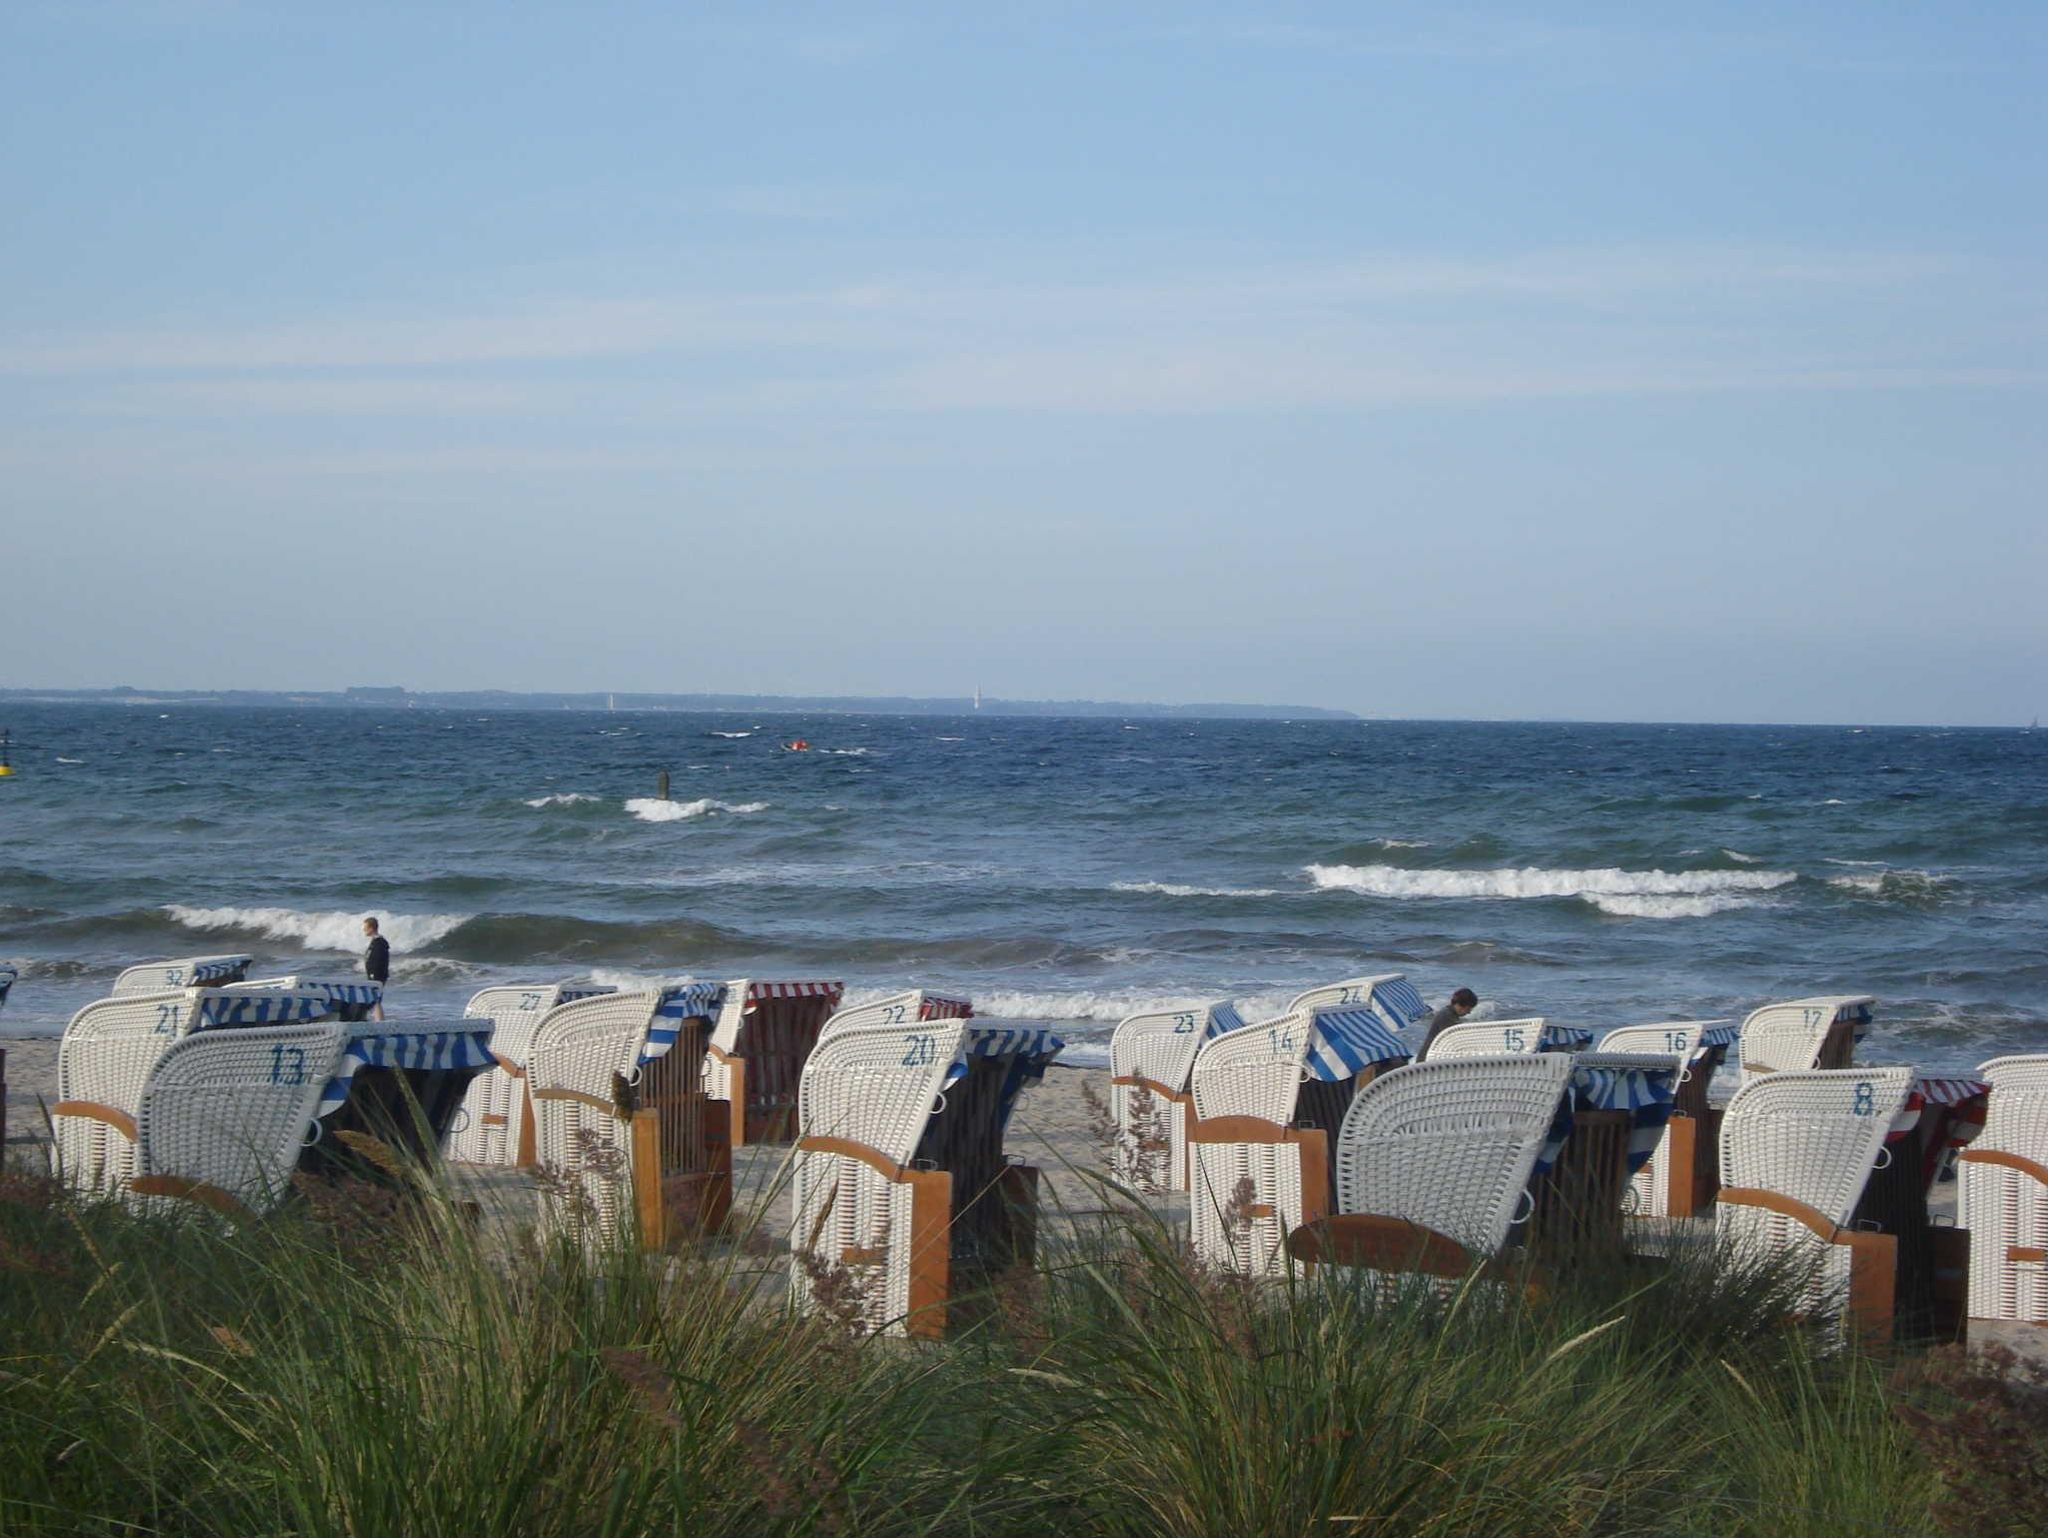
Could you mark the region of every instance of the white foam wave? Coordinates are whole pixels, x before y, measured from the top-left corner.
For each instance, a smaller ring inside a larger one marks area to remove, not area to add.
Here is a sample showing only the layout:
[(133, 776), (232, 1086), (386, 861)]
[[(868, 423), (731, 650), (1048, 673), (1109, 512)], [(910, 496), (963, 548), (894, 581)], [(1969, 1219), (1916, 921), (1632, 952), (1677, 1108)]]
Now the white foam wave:
[(1729, 848), (1724, 847), (1721, 851), (1724, 857), (1741, 864), (1754, 865), (1763, 863), (1762, 857), (1754, 856)]
[(625, 810), (641, 820), (655, 823), (694, 819), (721, 813), (732, 815), (751, 815), (768, 809), (769, 804), (764, 802), (730, 803), (708, 798), (685, 802), (652, 798), (632, 798), (624, 803)]
[(81, 759), (57, 756), (54, 762), (67, 765), (82, 765), (85, 761)]
[(1721, 894), (1688, 896), (1662, 895), (1614, 896), (1590, 895), (1585, 899), (1600, 912), (1616, 917), (1658, 919), (1707, 917), (1723, 912), (1752, 906), (1753, 899), (1737, 895)]
[(1825, 878), (1830, 887), (1869, 897), (1925, 901), (1936, 897), (1941, 889), (1949, 884), (1949, 878), (1931, 872), (1909, 869), (1885, 869)]
[(1213, 888), (1149, 881), (1145, 882), (1114, 882), (1111, 889), (1118, 892), (1188, 898), (1261, 898), (1281, 895), (1277, 889), (1247, 889)]
[[(1700, 916), (1745, 902), (1739, 894), (1760, 894), (1797, 881), (1795, 873), (1772, 871), (1628, 871), (1616, 868), (1579, 869), (1505, 868), (1474, 870), (1413, 870), (1389, 866), (1310, 865), (1305, 869), (1318, 890), (1345, 890), (1375, 897), (1395, 899), (1508, 899), (1579, 898), (1618, 916)], [(1658, 911), (1624, 912), (1613, 903), (1646, 898), (1720, 899), (1720, 906), (1698, 912)]]
[(593, 803), (603, 799), (596, 795), (584, 793), (558, 793), (525, 800), (524, 804), (532, 808), (540, 809), (552, 806), (562, 806)]
[(1385, 849), (1418, 849), (1431, 847), (1429, 841), (1392, 838), (1378, 838), (1372, 841)]
[(848, 749), (825, 749), (820, 751), (826, 756), (849, 756), (860, 757), (869, 756), (871, 750), (864, 747), (857, 747)]
[(732, 739), (744, 739), (753, 735), (752, 731), (714, 731), (708, 734), (719, 738)]
[[(178, 924), (200, 931), (236, 930), (254, 934), (269, 940), (294, 942), (304, 950), (360, 952), (365, 944), (362, 928), (364, 909), (310, 912), (279, 907), (194, 907), (168, 904), (165, 910)], [(401, 953), (429, 946), (475, 916), (467, 914), (393, 914), (378, 912), (380, 931), (396, 951)]]

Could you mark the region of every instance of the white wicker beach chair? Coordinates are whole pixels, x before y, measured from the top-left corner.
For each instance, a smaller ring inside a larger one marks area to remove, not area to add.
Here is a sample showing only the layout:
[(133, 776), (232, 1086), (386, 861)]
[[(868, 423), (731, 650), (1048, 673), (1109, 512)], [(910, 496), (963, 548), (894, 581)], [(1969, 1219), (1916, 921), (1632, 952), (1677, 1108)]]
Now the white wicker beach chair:
[(11, 989), (18, 977), (18, 970), (10, 965), (0, 965), (0, 1010), (4, 1008)]
[(1361, 1266), (1375, 1271), (1457, 1278), (1498, 1255), (1515, 1223), (1530, 1212), (1529, 1183), (1575, 1069), (1570, 1055), (1526, 1053), (1424, 1061), (1392, 1070), (1367, 1084), (1354, 1099), (1337, 1138), (1335, 1215), (1294, 1229), (1290, 1247), (1297, 1261)]
[(219, 955), (166, 960), (134, 965), (118, 974), (109, 997), (118, 998), (157, 993), (180, 988), (217, 986), (242, 981), (254, 959), (246, 955)]
[(1969, 1232), (1968, 1309), (1969, 1318), (2048, 1324), (2048, 1055), (1996, 1057), (1980, 1066), (1979, 1076), (1992, 1085), (1984, 1131), (1959, 1155), (1959, 1224)]
[(1742, 1083), (1773, 1072), (1847, 1068), (1853, 1063), (1854, 1047), (1867, 1031), (1875, 1001), (1871, 995), (1822, 996), (1767, 1005), (1749, 1014), (1740, 1031), (1739, 1058)]
[(732, 1146), (789, 1142), (796, 1136), (798, 1090), (802, 1069), (844, 991), (838, 981), (773, 981), (739, 979), (730, 981), (705, 1054), (704, 1087), (709, 1099), (727, 1104)]
[(1117, 1026), (1110, 1043), (1112, 1111), (1117, 1132), (1112, 1164), (1116, 1178), (1144, 1191), (1178, 1191), (1188, 1189), (1187, 1125), (1192, 1103), (1188, 1085), (1196, 1054), (1205, 1041), (1244, 1025), (1236, 1008), (1227, 1002), (1184, 1010), (1152, 1012), (1129, 1016)]
[(327, 997), (338, 1018), (348, 1022), (367, 1021), (372, 1010), (383, 1001), (384, 984), (354, 975), (338, 977), (307, 974), (290, 974), (249, 980), (239, 985), (245, 988), (264, 988), (303, 992), (319, 992)]
[(470, 1084), (462, 1109), (444, 1141), (443, 1154), (453, 1161), (503, 1167), (529, 1167), (535, 1160), (534, 1132), (526, 1081), (526, 1065), (534, 1035), (543, 1016), (559, 1005), (616, 991), (605, 985), (562, 983), (494, 986), (475, 993), (464, 1008), (464, 1018), (491, 1020), (495, 1026), (490, 1045), (497, 1066), (479, 1074)]
[(1719, 1236), (1741, 1254), (1790, 1257), (1811, 1267), (1804, 1310), (1817, 1319), (1843, 1315), (1854, 1330), (1884, 1337), (1890, 1332), (1897, 1262), (1896, 1237), (1847, 1228), (1913, 1083), (1911, 1068), (1775, 1071), (1751, 1078), (1739, 1088), (1724, 1113), (1720, 1134), (1721, 1187), (1715, 1209)]
[(1426, 1003), (1402, 973), (1388, 973), (1349, 979), (1309, 989), (1294, 997), (1287, 1007), (1287, 1013), (1330, 1007), (1370, 1006), (1379, 1008), (1388, 1018), (1402, 1021), (1394, 1028), (1399, 1029), (1428, 1014)]
[(325, 1088), (339, 1063), (350, 1028), (337, 1023), (199, 1031), (170, 1045), (150, 1072), (139, 1101), (137, 1172), (128, 1184), (133, 1198), (186, 1198), (234, 1215), (269, 1210), (286, 1194)]
[(1360, 1083), (1385, 1064), (1405, 1062), (1410, 1049), (1368, 1003), (1296, 1011), (1216, 1037), (1201, 1046), (1189, 1078), (1195, 1119), (1188, 1128), (1191, 1225), (1195, 1256), (1211, 1267), (1257, 1277), (1283, 1276), (1289, 1269), (1286, 1241), (1292, 1230), (1329, 1212), (1331, 1139)]
[(864, 1332), (936, 1337), (944, 1332), (956, 1273), (965, 1267), (989, 1272), (1030, 1260), (1035, 1220), (1037, 1170), (1003, 1159), (1002, 1132), (1020, 1089), (1041, 1074), (1062, 1043), (1045, 1028), (976, 1026), (957, 1019), (838, 1029), (821, 1039), (802, 1073), (795, 1164), (793, 1301), (800, 1312), (826, 1314)]
[(1637, 1053), (1677, 1057), (1682, 1065), (1677, 1108), (1651, 1156), (1632, 1178), (1631, 1216), (1662, 1218), (1694, 1215), (1694, 1193), (1702, 1154), (1712, 1152), (1712, 1138), (1705, 1124), (1706, 1091), (1725, 1046), (1704, 1040), (1730, 1023), (1718, 1021), (1673, 1021), (1625, 1026), (1608, 1032), (1598, 1043), (1601, 1053)]
[(68, 1024), (58, 1049), (58, 1101), (50, 1112), (59, 1167), (65, 1181), (80, 1192), (113, 1193), (136, 1174), (137, 1121), (142, 1094), (152, 1069), (170, 1046), (198, 1030), (307, 1023), (328, 1019), (334, 1011), (325, 994), (227, 984), (219, 988), (194, 988), (102, 1000), (85, 1006)]
[(557, 1005), (535, 1027), (526, 1062), (538, 1165), (545, 1173), (542, 1210), (545, 1225), (588, 1242), (613, 1243), (632, 1231), (648, 1249), (665, 1243), (672, 1228), (722, 1226), (730, 1205), (731, 1152), (722, 1117), (713, 1117), (702, 1089), (702, 1048), (723, 994), (722, 983), (679, 983), (665, 988), (606, 994)]
[(1445, 1027), (1427, 1049), (1426, 1060), (1439, 1061), (1468, 1056), (1486, 1056), (1576, 1049), (1589, 1043), (1591, 1033), (1553, 1026), (1540, 1017), (1498, 1021), (1465, 1021)]
[(973, 1014), (971, 1000), (919, 989), (906, 991), (881, 1000), (840, 1009), (830, 1016), (818, 1033), (820, 1040), (841, 1030), (866, 1028), (872, 1026), (895, 1026), (948, 1019), (969, 1019)]

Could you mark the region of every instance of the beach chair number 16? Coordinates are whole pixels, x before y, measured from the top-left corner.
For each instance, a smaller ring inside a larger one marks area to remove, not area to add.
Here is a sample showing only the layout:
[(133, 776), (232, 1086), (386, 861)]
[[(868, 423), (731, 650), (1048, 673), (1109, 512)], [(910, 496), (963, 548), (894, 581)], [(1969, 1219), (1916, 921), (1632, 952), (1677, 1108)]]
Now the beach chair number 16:
[(1686, 1033), (1675, 1031), (1666, 1033), (1667, 1050), (1675, 1054), (1683, 1054), (1686, 1049)]
[(304, 1082), (305, 1051), (301, 1048), (280, 1044), (271, 1046), (271, 1061), (270, 1083), (296, 1087)]
[(933, 1035), (921, 1033), (903, 1037), (907, 1050), (901, 1061), (903, 1066), (922, 1066), (931, 1064), (935, 1059), (935, 1043)]

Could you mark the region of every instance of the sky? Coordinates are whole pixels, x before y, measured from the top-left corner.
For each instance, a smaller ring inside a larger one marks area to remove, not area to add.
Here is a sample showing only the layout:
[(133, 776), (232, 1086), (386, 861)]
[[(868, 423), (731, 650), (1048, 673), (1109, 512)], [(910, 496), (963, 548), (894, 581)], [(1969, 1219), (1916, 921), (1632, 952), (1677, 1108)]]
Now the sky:
[(706, 691), (1289, 702), (1395, 716), (2014, 724), (2048, 712), (2048, 7), (2039, 4), (1571, 5), (440, 5), (10, 0), (0, 36), (0, 685)]

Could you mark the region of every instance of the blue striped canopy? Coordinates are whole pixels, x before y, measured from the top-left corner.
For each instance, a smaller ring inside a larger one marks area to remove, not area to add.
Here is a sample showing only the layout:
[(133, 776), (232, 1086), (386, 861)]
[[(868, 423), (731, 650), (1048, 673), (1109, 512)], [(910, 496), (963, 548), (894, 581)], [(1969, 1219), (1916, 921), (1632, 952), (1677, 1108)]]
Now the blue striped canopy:
[(1547, 1023), (1543, 1029), (1538, 1047), (1538, 1051), (1583, 1051), (1590, 1047), (1595, 1034), (1591, 1029)]
[(1741, 1030), (1741, 1021), (1735, 1020), (1709, 1026), (1700, 1033), (1698, 1044), (1699, 1048), (1732, 1047), (1739, 1041)]
[(1317, 1079), (1331, 1083), (1348, 1079), (1371, 1065), (1410, 1058), (1412, 1050), (1388, 1025), (1379, 1012), (1368, 1005), (1347, 1005), (1314, 1010), (1313, 1025), (1305, 1062), (1308, 1072)]
[(0, 1007), (4, 1007), (8, 994), (16, 980), (18, 975), (17, 970), (11, 966), (0, 966)]
[(684, 1022), (695, 1019), (716, 1020), (727, 986), (724, 982), (707, 981), (678, 984), (663, 988), (647, 1038), (638, 1060), (644, 1065), (666, 1054), (675, 1045)]
[(478, 1070), (495, 1066), (496, 1060), (488, 1048), (493, 1028), (488, 1021), (466, 1021), (452, 1026), (433, 1028), (373, 1022), (353, 1028), (336, 1071), (325, 1086), (314, 1115), (323, 1119), (346, 1104), (356, 1071), (364, 1067), (425, 1070)]
[(1627, 1158), (1628, 1173), (1634, 1174), (1652, 1155), (1670, 1117), (1680, 1068), (1675, 1063), (1663, 1064), (1650, 1060), (1637, 1063), (1583, 1063), (1575, 1067), (1536, 1162), (1533, 1175), (1545, 1174), (1554, 1164), (1573, 1127), (1576, 1111), (1627, 1111), (1632, 1115)]
[(1240, 1029), (1245, 1023), (1241, 1014), (1233, 1003), (1226, 1001), (1212, 1004), (1208, 1008), (1208, 1023), (1203, 1037), (1204, 1041), (1233, 1030)]
[(1395, 1030), (1401, 1030), (1429, 1013), (1428, 1007), (1417, 989), (1403, 977), (1393, 977), (1374, 985), (1368, 1002)]
[(206, 993), (199, 998), (196, 1029), (306, 1023), (326, 1019), (337, 1005), (326, 993), (308, 990), (270, 990), (228, 993)]
[(1026, 1084), (1040, 1080), (1049, 1064), (1066, 1043), (1048, 1027), (1028, 1026), (1003, 1027), (972, 1023), (966, 1025), (960, 1049), (946, 1073), (945, 1082), (949, 1084), (967, 1075), (969, 1058), (1008, 1059), (1008, 1067), (1000, 1094), (999, 1124), (1006, 1126), (1017, 1097)]

